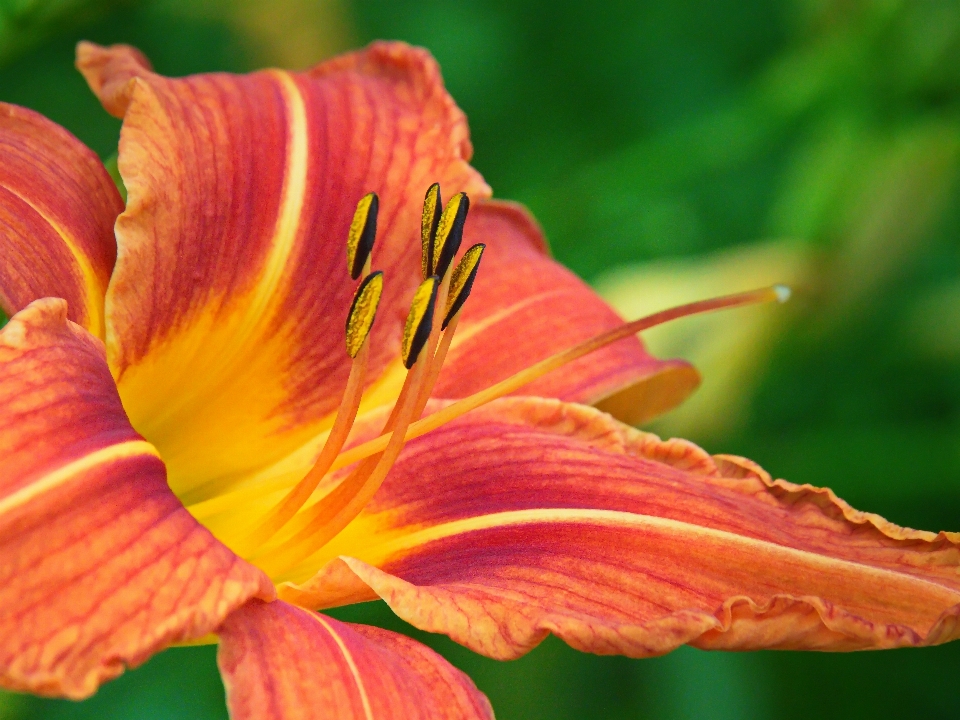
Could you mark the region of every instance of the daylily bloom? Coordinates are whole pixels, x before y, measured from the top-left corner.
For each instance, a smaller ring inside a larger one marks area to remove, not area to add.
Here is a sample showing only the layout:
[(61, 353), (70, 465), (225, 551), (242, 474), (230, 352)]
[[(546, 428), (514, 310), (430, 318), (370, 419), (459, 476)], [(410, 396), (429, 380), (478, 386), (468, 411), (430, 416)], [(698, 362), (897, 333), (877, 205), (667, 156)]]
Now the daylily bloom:
[(11, 318), (0, 337), (0, 686), (76, 699), (171, 644), (216, 639), (232, 718), (491, 717), (489, 703), (468, 679), (427, 647), (385, 630), (337, 621), (315, 611), (381, 597), (403, 619), (496, 659), (518, 658), (552, 632), (580, 651), (646, 658), (688, 643), (702, 648), (851, 650), (942, 643), (960, 634), (960, 535), (904, 529), (848, 506), (830, 491), (775, 480), (752, 462), (635, 430), (602, 410), (636, 423), (674, 406), (697, 385), (697, 373), (685, 363), (652, 359), (632, 333), (655, 322), (699, 310), (773, 298), (771, 289), (679, 309), (627, 326), (586, 286), (549, 258), (538, 228), (520, 206), (489, 200), (489, 189), (471, 166), (466, 119), (444, 90), (434, 61), (423, 51), (391, 42), (338, 58), (299, 75), (280, 71), (164, 79), (132, 48), (80, 45), (77, 65), (107, 110), (123, 119), (118, 164), (129, 196), (125, 207), (98, 158), (67, 132), (27, 109), (0, 107), (0, 303)]

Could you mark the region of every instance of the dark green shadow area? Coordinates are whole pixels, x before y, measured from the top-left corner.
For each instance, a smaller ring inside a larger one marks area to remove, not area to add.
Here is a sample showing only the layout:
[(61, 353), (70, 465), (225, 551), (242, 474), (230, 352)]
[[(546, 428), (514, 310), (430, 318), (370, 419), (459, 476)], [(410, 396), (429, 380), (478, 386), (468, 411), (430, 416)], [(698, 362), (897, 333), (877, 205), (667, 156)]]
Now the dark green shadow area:
[(82, 702), (44, 699), (14, 695), (9, 707), (0, 706), (0, 718), (7, 720), (79, 720), (85, 717), (106, 720), (214, 720), (227, 718), (223, 688), (215, 662), (216, 647), (172, 648), (154, 657), (142, 666), (101, 687), (95, 696)]
[(227, 71), (242, 72), (254, 69), (255, 61), (245, 39), (223, 23), (193, 18), (189, 19), (175, 12), (176, 5), (146, 1), (124, 4), (105, 16), (78, 25), (43, 42), (0, 68), (0, 99), (32, 108), (67, 128), (104, 158), (116, 153), (120, 122), (106, 113), (74, 66), (76, 44), (82, 39), (102, 44), (125, 43), (136, 46), (145, 52), (158, 72), (173, 76), (209, 71)]
[[(574, 651), (552, 636), (525, 657), (504, 663), (479, 656), (445, 638), (416, 631), (395, 617), (383, 603), (368, 603), (329, 612), (339, 619), (377, 625), (414, 636), (435, 649), (468, 674), (493, 703), (499, 720), (545, 720), (557, 718), (589, 718), (663, 720), (748, 720), (768, 718), (802, 720), (812, 717), (841, 720), (857, 717), (893, 718), (906, 717), (952, 718), (960, 716), (960, 699), (954, 680), (960, 670), (960, 644), (920, 650), (902, 650), (884, 653), (806, 654), (783, 652), (731, 653), (706, 652), (684, 647), (664, 657), (641, 660), (587, 655)], [(80, 703), (15, 696), (12, 703), (0, 706), (0, 718), (7, 720), (69, 720), (92, 717), (101, 720), (220, 720), (227, 717), (213, 647), (170, 649), (141, 667), (104, 686), (95, 697)]]
[(470, 676), (491, 701), (500, 720), (547, 720), (553, 718), (590, 718), (664, 720), (747, 720), (769, 718), (802, 720), (813, 717), (841, 720), (856, 717), (894, 718), (907, 707), (910, 717), (960, 718), (960, 695), (951, 679), (960, 671), (960, 643), (921, 650), (904, 650), (882, 653), (808, 654), (769, 651), (749, 653), (708, 652), (685, 647), (663, 657), (640, 660), (618, 657), (602, 657), (578, 653), (552, 636), (527, 655), (515, 661), (501, 662), (481, 657), (444, 637), (418, 632), (395, 617), (383, 603), (367, 603), (330, 612), (340, 619), (376, 625), (414, 636), (437, 651)]

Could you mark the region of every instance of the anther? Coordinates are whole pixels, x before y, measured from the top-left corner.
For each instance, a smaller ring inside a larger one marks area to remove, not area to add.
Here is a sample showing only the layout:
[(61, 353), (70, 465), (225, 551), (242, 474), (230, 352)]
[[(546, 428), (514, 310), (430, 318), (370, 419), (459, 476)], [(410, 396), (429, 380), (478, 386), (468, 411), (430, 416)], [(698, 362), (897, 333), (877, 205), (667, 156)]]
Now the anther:
[(472, 246), (467, 250), (454, 270), (451, 278), (444, 318), (440, 329), (446, 329), (455, 315), (461, 310), (472, 289), (479, 267), (480, 261), (486, 246), (482, 242)]
[(423, 279), (427, 279), (432, 274), (433, 250), (442, 213), (440, 187), (438, 183), (434, 183), (427, 191), (425, 196), (422, 213), (421, 226), (422, 256), (421, 262)]
[(347, 263), (351, 278), (355, 280), (360, 276), (372, 251), (376, 234), (379, 203), (377, 193), (371, 192), (366, 195), (359, 201), (348, 233), (347, 250)]
[(384, 282), (382, 272), (378, 271), (368, 275), (361, 283), (356, 292), (346, 322), (346, 340), (347, 352), (351, 358), (356, 358), (372, 327), (382, 294)]
[(464, 226), (469, 208), (469, 199), (465, 193), (461, 192), (454, 196), (443, 210), (432, 251), (433, 273), (442, 279), (445, 275), (451, 262), (458, 252), (462, 239)]
[(417, 289), (411, 302), (411, 306), (402, 335), (401, 355), (404, 366), (409, 370), (414, 365), (429, 337), (432, 327), (439, 281), (438, 277), (434, 275), (425, 280)]

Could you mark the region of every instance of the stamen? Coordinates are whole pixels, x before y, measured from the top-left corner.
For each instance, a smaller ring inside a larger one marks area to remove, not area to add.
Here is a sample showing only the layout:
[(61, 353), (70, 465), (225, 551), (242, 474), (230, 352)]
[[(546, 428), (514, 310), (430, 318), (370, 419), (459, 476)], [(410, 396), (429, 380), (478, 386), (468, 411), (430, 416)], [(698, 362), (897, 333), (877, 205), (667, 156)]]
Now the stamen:
[[(650, 315), (620, 326), (543, 360), (475, 394), (457, 401), (446, 407), (412, 424), (406, 434), (405, 441), (419, 437), (457, 418), (474, 409), (510, 393), (552, 371), (612, 343), (658, 325), (680, 318), (713, 311), (767, 302), (784, 302), (790, 290), (781, 284), (767, 288), (685, 304)], [(342, 453), (331, 467), (331, 471), (347, 466), (375, 453), (381, 452), (391, 440), (391, 435), (382, 435)]]
[[(413, 364), (420, 356), (426, 343), (433, 334), (432, 328), (437, 298), (436, 277), (434, 276), (423, 282), (415, 293), (404, 329), (401, 354), (405, 367), (409, 370), (408, 359)], [(419, 375), (415, 376), (408, 372), (390, 415), (381, 432), (383, 434), (391, 432), (397, 423), (399, 414), (412, 390), (415, 378), (419, 383)], [(411, 340), (412, 359), (407, 355), (407, 337), (415, 338), (415, 342)], [(432, 293), (428, 293), (429, 284), (432, 283)], [(424, 360), (424, 364), (428, 363), (429, 353)], [(427, 305), (423, 305), (424, 298), (428, 299)]]
[(268, 514), (261, 523), (246, 539), (242, 551), (252, 551), (270, 538), (296, 514), (314, 492), (342, 449), (354, 424), (361, 400), (369, 353), (368, 337), (373, 324), (383, 290), (383, 273), (378, 271), (367, 276), (356, 291), (346, 323), (346, 341), (348, 353), (354, 360), (333, 426), (313, 467)]
[[(441, 279), (435, 306), (446, 309), (451, 280), (450, 264), (462, 241), (463, 228), (469, 208), (469, 200), (465, 193), (460, 193), (453, 197), (442, 214), (434, 245), (431, 251), (431, 257), (437, 262), (436, 273)], [(440, 323), (434, 323), (431, 329), (427, 345), (427, 360), (428, 366), (425, 371), (426, 380), (421, 389), (417, 406), (419, 410), (414, 419), (418, 419), (431, 393), (439, 372), (435, 356), (442, 328)]]
[(469, 207), (469, 199), (465, 193), (461, 192), (454, 196), (443, 210), (432, 252), (433, 274), (443, 278), (459, 249), (462, 240), (463, 230)]
[(434, 183), (427, 191), (424, 200), (421, 223), (422, 257), (422, 275), (425, 280), (432, 274), (433, 256), (433, 250), (442, 213), (440, 187), (438, 183)]
[(371, 192), (364, 196), (358, 203), (353, 220), (349, 229), (347, 245), (347, 263), (351, 278), (356, 280), (364, 270), (372, 250), (376, 234), (379, 200), (376, 193)]
[[(450, 269), (461, 243), (470, 200), (464, 192), (456, 195), (442, 208), (439, 184), (433, 184), (426, 193), (421, 221), (422, 269), (425, 279), (415, 291), (402, 334), (401, 359), (407, 371), (400, 393), (379, 436), (342, 453), (359, 411), (370, 350), (368, 341), (384, 287), (382, 272), (369, 273), (379, 205), (377, 194), (371, 192), (359, 201), (348, 236), (347, 259), (351, 278), (367, 275), (357, 289), (346, 320), (345, 336), (347, 352), (353, 360), (346, 387), (332, 427), (314, 466), (267, 515), (243, 543), (242, 556), (256, 555), (276, 566), (288, 568), (301, 562), (337, 535), (361, 512), (385, 480), (406, 442), (444, 425), (474, 409), (506, 395), (552, 371), (612, 343), (649, 328), (684, 316), (774, 300), (784, 302), (790, 295), (789, 288), (778, 286), (691, 303), (656, 313), (611, 330), (539, 362), (475, 394), (455, 402), (426, 417), (419, 419), (435, 386), (456, 331), (461, 311), (472, 289), (485, 248), (483, 243), (470, 246), (454, 269)], [(353, 470), (310, 507), (304, 508), (326, 475), (355, 463)], [(286, 531), (268, 543), (283, 527)], [(437, 316), (438, 305), (444, 315)]]

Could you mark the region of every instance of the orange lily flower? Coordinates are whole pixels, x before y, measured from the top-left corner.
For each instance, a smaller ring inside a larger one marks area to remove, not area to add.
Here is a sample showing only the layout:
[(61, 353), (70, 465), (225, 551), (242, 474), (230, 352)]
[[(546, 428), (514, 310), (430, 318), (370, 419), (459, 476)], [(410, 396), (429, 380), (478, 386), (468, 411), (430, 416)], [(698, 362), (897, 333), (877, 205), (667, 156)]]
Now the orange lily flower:
[(126, 207), (96, 156), (57, 125), (24, 108), (0, 105), (0, 304), (12, 317), (0, 336), (0, 687), (77, 699), (171, 644), (215, 638), (232, 718), (492, 718), (488, 701), (467, 678), (432, 651), (402, 635), (334, 620), (314, 611), (382, 597), (402, 619), (497, 659), (517, 658), (552, 633), (584, 652), (652, 657), (687, 643), (703, 648), (852, 650), (942, 643), (960, 635), (960, 535), (908, 530), (850, 507), (827, 490), (776, 481), (752, 462), (631, 429), (603, 409), (636, 423), (672, 407), (696, 387), (697, 373), (685, 363), (652, 359), (633, 333), (654, 323), (691, 312), (776, 298), (770, 289), (682, 308), (625, 326), (597, 296), (549, 257), (536, 224), (520, 207), (487, 199), (490, 191), (471, 166), (466, 119), (443, 89), (437, 67), (425, 51), (385, 42), (296, 74), (281, 71), (164, 79), (132, 48), (80, 45), (77, 65), (107, 110), (123, 119), (118, 162), (128, 193)]

